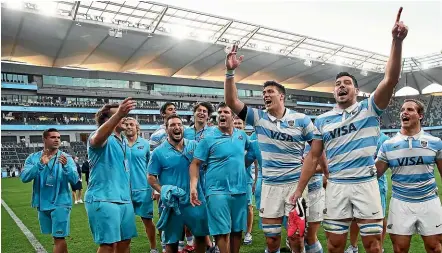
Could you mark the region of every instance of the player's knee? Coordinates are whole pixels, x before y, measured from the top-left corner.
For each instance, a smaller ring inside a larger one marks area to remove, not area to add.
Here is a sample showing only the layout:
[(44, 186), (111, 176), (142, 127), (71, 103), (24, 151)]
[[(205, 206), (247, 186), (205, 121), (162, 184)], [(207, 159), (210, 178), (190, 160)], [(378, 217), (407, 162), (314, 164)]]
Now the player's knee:
[(328, 220), (324, 220), (323, 223), (323, 227), (325, 231), (330, 233), (337, 234), (344, 234), (348, 233), (351, 222), (352, 221), (338, 221)]
[(442, 251), (442, 247), (440, 242), (436, 240), (433, 241), (425, 244), (425, 249), (426, 247), (427, 252), (436, 253), (441, 253)]
[(379, 220), (381, 221), (375, 221), (368, 223), (358, 223), (358, 225), (360, 229), (360, 235), (363, 236), (381, 235), (383, 231), (383, 220)]
[(262, 226), (265, 237), (275, 237), (273, 238), (280, 237), (281, 235), (281, 230), (282, 232), (281, 224), (262, 224)]

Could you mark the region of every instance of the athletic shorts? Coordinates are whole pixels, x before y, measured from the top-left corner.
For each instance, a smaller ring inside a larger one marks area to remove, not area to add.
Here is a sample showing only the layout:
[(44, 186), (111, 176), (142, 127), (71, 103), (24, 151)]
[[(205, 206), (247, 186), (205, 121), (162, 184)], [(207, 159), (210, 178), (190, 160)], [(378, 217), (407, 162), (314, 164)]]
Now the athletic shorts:
[(419, 202), (415, 203), (402, 201), (391, 197), (387, 225), (387, 232), (391, 234), (400, 235), (408, 235), (419, 234), (423, 236), (428, 236), (442, 234), (442, 206), (439, 198), (435, 198), (424, 202)]
[(93, 237), (95, 243), (100, 244), (110, 244), (121, 241), (130, 239), (137, 236), (134, 211), (132, 203), (118, 203), (99, 201), (95, 201), (91, 202), (86, 202), (85, 204), (89, 222), (89, 224)]
[(252, 205), (252, 199), (253, 193), (252, 192), (253, 184), (248, 183), (247, 186), (247, 194), (246, 192), (247, 198), (247, 202), (249, 206)]
[(224, 194), (214, 194), (206, 197), (207, 207), (207, 213), (210, 235), (217, 235), (228, 234), (232, 232), (238, 232), (245, 231), (247, 227), (247, 198), (246, 194), (238, 194), (234, 195)]
[[(294, 205), (291, 203), (290, 198), (294, 193), (296, 191), (297, 183), (293, 183), (277, 185), (270, 185), (263, 182), (262, 185), (261, 200), (259, 212), (261, 218), (280, 218), (284, 216), (288, 216), (290, 211), (293, 209)], [(307, 195), (305, 190), (303, 196), (307, 201)]]
[(183, 208), (180, 207), (181, 215), (176, 215), (173, 211), (171, 212), (168, 220), (167, 225), (163, 230), (164, 241), (163, 242), (167, 244), (172, 244), (181, 241), (184, 235), (184, 227), (186, 227), (191, 231), (192, 235), (196, 236), (201, 237), (209, 235), (209, 231), (207, 215), (207, 207), (205, 203), (203, 203), (199, 206), (192, 207), (194, 206), (189, 205)]
[(132, 201), (133, 206), (135, 214), (143, 218), (152, 219), (153, 217), (153, 209), (152, 190), (150, 189), (146, 190), (140, 191), (132, 191), (131, 195)]
[(325, 196), (325, 200), (324, 219), (331, 220), (338, 220), (351, 218), (366, 219), (383, 219), (384, 217), (382, 210), (379, 188), (377, 180), (371, 180), (371, 181), (351, 184), (335, 183), (328, 180)]
[(307, 203), (308, 207), (308, 212), (307, 221), (310, 222), (319, 222), (323, 221), (323, 213), (325, 205), (325, 189), (321, 188), (308, 193), (308, 199)]
[(55, 209), (47, 211), (39, 211), (38, 216), (41, 232), (43, 234), (50, 234), (56, 238), (60, 238), (69, 236), (70, 232), (70, 219), (71, 207), (56, 207)]
[(75, 184), (71, 184), (71, 190), (73, 191), (82, 190), (83, 186), (82, 188), (82, 181), (79, 181)]
[(262, 178), (258, 177), (256, 184), (255, 193), (255, 205), (257, 210), (261, 209), (260, 208), (261, 199), (262, 185)]
[(384, 217), (386, 217), (387, 201), (387, 191), (382, 189), (380, 189), (380, 193), (381, 203), (382, 208)]

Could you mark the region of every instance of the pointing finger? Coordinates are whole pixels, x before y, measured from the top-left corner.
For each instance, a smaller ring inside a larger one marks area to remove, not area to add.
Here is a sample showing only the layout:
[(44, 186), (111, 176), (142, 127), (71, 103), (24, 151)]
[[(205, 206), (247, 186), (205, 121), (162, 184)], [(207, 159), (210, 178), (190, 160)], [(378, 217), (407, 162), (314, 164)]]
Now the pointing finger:
[(402, 13), (403, 7), (400, 7), (400, 8), (397, 15), (396, 20), (396, 22), (399, 22), (400, 21), (401, 13)]

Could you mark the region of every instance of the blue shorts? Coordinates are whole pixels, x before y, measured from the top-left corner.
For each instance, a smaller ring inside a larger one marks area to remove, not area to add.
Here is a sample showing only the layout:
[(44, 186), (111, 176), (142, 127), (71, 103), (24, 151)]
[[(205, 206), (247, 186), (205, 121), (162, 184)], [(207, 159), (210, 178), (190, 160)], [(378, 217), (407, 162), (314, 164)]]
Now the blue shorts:
[(140, 191), (132, 191), (131, 195), (132, 201), (133, 206), (135, 214), (143, 218), (152, 219), (153, 217), (153, 209), (152, 190), (150, 189), (146, 190)]
[(253, 191), (252, 192), (253, 184), (254, 183), (248, 183), (247, 186), (247, 194), (246, 192), (247, 197), (247, 201), (248, 205), (252, 205)]
[(46, 234), (50, 234), (54, 237), (59, 238), (69, 236), (70, 232), (70, 219), (71, 207), (56, 207), (55, 209), (47, 211), (38, 211), (38, 217), (40, 225), (41, 233)]
[(188, 205), (184, 207), (180, 207), (181, 214), (177, 216), (173, 210), (170, 214), (167, 225), (163, 230), (163, 238), (165, 238), (161, 241), (167, 244), (172, 244), (181, 241), (184, 235), (184, 227), (186, 227), (191, 231), (192, 235), (199, 237), (203, 237), (209, 235), (209, 232), (207, 216), (206, 204), (203, 203), (199, 206), (194, 206)]
[(206, 197), (207, 201), (207, 213), (210, 235), (216, 235), (229, 234), (232, 232), (238, 232), (245, 231), (247, 226), (247, 198), (246, 194), (228, 195), (230, 194), (214, 194)]
[(137, 236), (134, 211), (132, 203), (118, 203), (94, 201), (95, 202), (86, 202), (85, 205), (88, 217), (90, 227), (95, 243), (100, 244), (110, 244), (121, 241), (130, 239)]

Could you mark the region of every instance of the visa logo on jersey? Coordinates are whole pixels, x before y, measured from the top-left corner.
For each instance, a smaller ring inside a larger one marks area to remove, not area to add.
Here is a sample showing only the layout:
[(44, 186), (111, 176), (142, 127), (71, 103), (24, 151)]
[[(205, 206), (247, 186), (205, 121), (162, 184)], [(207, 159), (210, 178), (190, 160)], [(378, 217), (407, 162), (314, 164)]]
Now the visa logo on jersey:
[(397, 159), (399, 166), (405, 166), (416, 165), (420, 165), (424, 164), (423, 157), (421, 156), (417, 156), (419, 157), (413, 157), (397, 158)]
[(271, 130), (270, 129), (271, 134), (271, 138), (274, 139), (283, 141), (294, 142), (294, 140), (293, 136), (290, 135), (285, 133), (275, 132)]
[(357, 131), (357, 130), (356, 126), (352, 123), (350, 125), (346, 125), (339, 128), (334, 129), (334, 130), (329, 132), (330, 136), (331, 134), (332, 139), (346, 135), (353, 132)]

